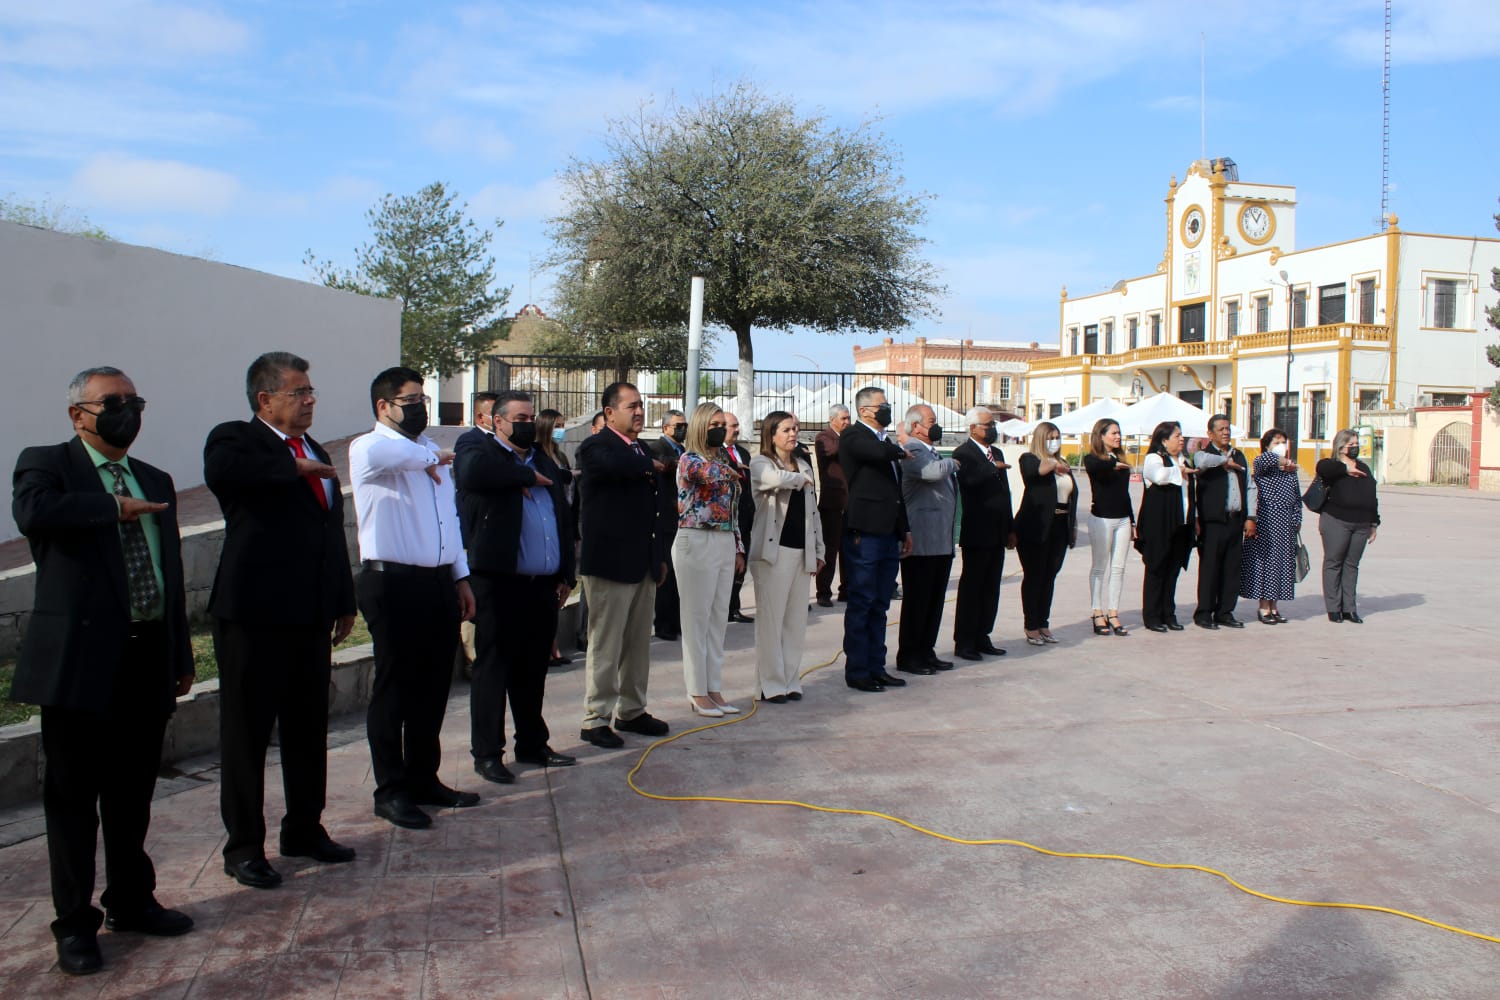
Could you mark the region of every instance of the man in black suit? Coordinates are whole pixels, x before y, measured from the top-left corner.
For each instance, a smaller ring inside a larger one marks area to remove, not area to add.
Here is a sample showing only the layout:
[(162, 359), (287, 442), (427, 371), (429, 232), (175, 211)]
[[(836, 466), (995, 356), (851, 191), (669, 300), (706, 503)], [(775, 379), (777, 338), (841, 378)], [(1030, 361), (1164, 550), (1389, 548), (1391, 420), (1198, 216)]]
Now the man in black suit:
[[(454, 447), (455, 454), (460, 450), (494, 437), (492, 411), (497, 396), (496, 392), (482, 391), (475, 394), (473, 405), (473, 426), (458, 437)], [(472, 619), (460, 623), (460, 634), (463, 651), (471, 670), (477, 656), (475, 644), (476, 623)], [(460, 515), (460, 526), (466, 549), (468, 545), (468, 523), (463, 514), (465, 503), (461, 484), (457, 484), (456, 498)]]
[(1254, 479), (1247, 474), (1249, 463), (1243, 453), (1230, 443), (1230, 421), (1226, 415), (1216, 414), (1210, 418), (1208, 425), (1210, 445), (1194, 454), (1193, 465), (1198, 471), (1194, 479), (1200, 562), (1197, 606), (1194, 613), (1194, 623), (1207, 630), (1223, 627), (1242, 628), (1243, 624), (1232, 615), (1239, 593), (1243, 538), (1254, 537), (1256, 531), (1255, 512), (1258, 492)]
[[(155, 870), (144, 848), (165, 728), (177, 697), (187, 693), (193, 681), (174, 487), (168, 474), (126, 455), (139, 430), (145, 402), (119, 368), (102, 367), (83, 370), (69, 385), (69, 415), (77, 436), (63, 444), (27, 448), (19, 455), (13, 478), (13, 515), (30, 548), (37, 569), (32, 618), (21, 644), (11, 694), (13, 701), (41, 705), (41, 736), (46, 759), (43, 797), (59, 968), (71, 974), (89, 974), (103, 967), (96, 935), (102, 920), (110, 930), (168, 936), (189, 932), (194, 923), (188, 915), (162, 907), (154, 897)], [(97, 830), (103, 825), (107, 885), (99, 900), (108, 917), (92, 906)]]
[(669, 725), (646, 712), (650, 638), (654, 599), (668, 572), (659, 521), (663, 512), (657, 493), (662, 462), (653, 460), (637, 438), (644, 423), (644, 403), (636, 387), (624, 382), (608, 385), (601, 398), (607, 426), (581, 442), (576, 454), (581, 510), (580, 574), (590, 610), (586, 673), (586, 704), (580, 739), (608, 749), (624, 745), (613, 728), (655, 737), (667, 734)]
[(671, 408), (663, 417), (660, 437), (651, 444), (651, 452), (661, 467), (658, 473), (658, 499), (662, 512), (657, 531), (662, 534), (667, 568), (666, 579), (655, 596), (654, 628), (656, 636), (667, 641), (676, 641), (681, 634), (680, 601), (671, 553), (677, 530), (677, 494), (676, 477), (677, 463), (683, 453), (688, 421), (682, 411)]
[(288, 352), (262, 354), (247, 370), (246, 388), (252, 419), (222, 423), (210, 432), (204, 449), (205, 481), (221, 505), (226, 524), (222, 553), (208, 607), (220, 674), (221, 812), (228, 836), (223, 850), (226, 874), (253, 888), (274, 888), (282, 878), (265, 860), (264, 763), (273, 723), (278, 726), (286, 810), (280, 829), (280, 853), (330, 863), (352, 861), (355, 851), (333, 842), (320, 822), (325, 803), (328, 700), (332, 647), (348, 636), (355, 619), (355, 596), (344, 525), (344, 504), (336, 473), (325, 450), (306, 433), (313, 421), (316, 393), (308, 377), (308, 362)]
[[(749, 480), (750, 453), (745, 446), (739, 443), (740, 423), (736, 415), (726, 409), (725, 413), (726, 449), (731, 462), (741, 474), (738, 516), (741, 539), (751, 539), (755, 512), (754, 491)], [(754, 617), (743, 614), (741, 604), (741, 589), (747, 573), (742, 570), (734, 576), (731, 592), (728, 619), (730, 623), (754, 623)]]
[(505, 707), (508, 699), (515, 728), (514, 759), (544, 767), (571, 766), (576, 759), (552, 750), (542, 712), (548, 662), (557, 628), (558, 611), (574, 586), (573, 518), (565, 493), (565, 474), (535, 443), (534, 403), (528, 393), (507, 390), (493, 402), (493, 436), (460, 439), (454, 468), (465, 499), (461, 517), (468, 527), (469, 566), (477, 604), (476, 660), (471, 691), (471, 748), (476, 774), (500, 784), (514, 783), (514, 774), (503, 764)]
[(1005, 655), (1005, 650), (995, 645), (990, 636), (996, 619), (1006, 548), (1013, 545), (1013, 509), (1005, 456), (994, 444), (998, 436), (993, 413), (986, 407), (976, 406), (967, 413), (968, 438), (955, 449), (952, 457), (957, 461), (962, 510), (959, 541), (963, 565), (957, 592), (954, 629), (955, 656), (968, 660), (979, 660), (983, 654)]
[(836, 569), (839, 580), (837, 599), (843, 602), (847, 596), (847, 565), (840, 557), (844, 517), (848, 496), (847, 484), (838, 457), (840, 436), (851, 423), (849, 408), (841, 403), (831, 407), (828, 427), (815, 436), (814, 445), (818, 474), (818, 508), (827, 554), (823, 568), (818, 571), (815, 578), (816, 599), (819, 606), (832, 607), (834, 603), (833, 579)]
[(840, 437), (839, 458), (849, 489), (842, 557), (847, 561), (849, 584), (844, 626), (845, 677), (847, 685), (861, 691), (880, 692), (891, 686), (904, 686), (907, 682), (886, 672), (886, 615), (896, 581), (900, 559), (911, 552), (913, 544), (901, 491), (901, 465), (910, 455), (886, 434), (893, 417), (883, 391), (871, 386), (858, 391), (855, 402), (858, 418)]

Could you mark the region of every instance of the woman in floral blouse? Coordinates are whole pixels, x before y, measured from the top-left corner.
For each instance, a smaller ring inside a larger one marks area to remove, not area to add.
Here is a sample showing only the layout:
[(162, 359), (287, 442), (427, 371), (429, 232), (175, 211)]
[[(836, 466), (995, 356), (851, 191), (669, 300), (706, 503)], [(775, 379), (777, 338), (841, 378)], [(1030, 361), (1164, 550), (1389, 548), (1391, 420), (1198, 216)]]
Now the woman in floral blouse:
[(729, 602), (734, 576), (744, 570), (744, 545), (738, 529), (738, 499), (744, 481), (724, 450), (726, 421), (720, 406), (704, 402), (696, 408), (689, 419), (684, 452), (677, 465), (678, 531), (671, 550), (681, 598), (684, 679), (693, 712), (714, 719), (741, 711), (724, 699), (721, 680)]

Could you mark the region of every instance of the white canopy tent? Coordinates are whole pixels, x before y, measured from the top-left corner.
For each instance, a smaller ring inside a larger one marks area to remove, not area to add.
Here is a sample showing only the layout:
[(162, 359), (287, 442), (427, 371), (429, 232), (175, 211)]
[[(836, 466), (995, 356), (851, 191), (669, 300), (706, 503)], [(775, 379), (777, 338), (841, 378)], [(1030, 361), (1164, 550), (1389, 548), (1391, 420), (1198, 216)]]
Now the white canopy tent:
[[(1208, 432), (1207, 425), (1210, 414), (1170, 393), (1162, 392), (1127, 407), (1118, 417), (1123, 435), (1150, 435), (1159, 423), (1170, 421), (1179, 422), (1184, 437), (1206, 437)], [(1231, 437), (1238, 438), (1243, 436), (1245, 430), (1231, 423)]]

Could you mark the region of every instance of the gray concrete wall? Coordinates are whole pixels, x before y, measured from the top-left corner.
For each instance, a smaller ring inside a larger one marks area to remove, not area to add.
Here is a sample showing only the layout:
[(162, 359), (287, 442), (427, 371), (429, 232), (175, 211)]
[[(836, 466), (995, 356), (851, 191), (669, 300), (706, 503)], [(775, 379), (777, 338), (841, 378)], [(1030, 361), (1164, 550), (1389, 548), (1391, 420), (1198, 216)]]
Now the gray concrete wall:
[[(352, 294), (226, 264), (0, 222), (0, 341), (5, 349), (0, 384), (8, 417), (0, 426), (0, 462), (8, 472), (23, 446), (63, 441), (72, 434), (66, 411), (66, 385), (77, 370), (98, 365), (115, 365), (130, 374), (149, 404), (135, 455), (171, 473), (180, 491), (202, 483), (202, 443), (213, 424), (248, 415), (243, 378), (250, 361), (266, 350), (290, 350), (310, 360), (313, 383), (320, 391), (314, 435), (327, 441), (365, 430), (371, 423), (367, 390), (372, 373), (399, 361), (400, 303)], [(8, 505), (0, 515), (0, 541), (18, 536)]]

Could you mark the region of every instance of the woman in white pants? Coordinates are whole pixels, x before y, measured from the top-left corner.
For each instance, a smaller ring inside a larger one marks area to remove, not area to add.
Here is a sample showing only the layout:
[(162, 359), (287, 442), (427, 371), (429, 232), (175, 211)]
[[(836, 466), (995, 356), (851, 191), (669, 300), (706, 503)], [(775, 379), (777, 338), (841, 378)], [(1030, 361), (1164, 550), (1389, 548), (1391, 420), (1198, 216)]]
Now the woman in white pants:
[(742, 478), (725, 453), (726, 421), (720, 406), (705, 402), (695, 409), (688, 423), (684, 452), (677, 463), (678, 531), (671, 550), (681, 599), (683, 670), (690, 707), (696, 715), (717, 718), (741, 711), (725, 700), (721, 690), (727, 615), (734, 576), (744, 568), (744, 550), (738, 527), (738, 499)]
[(795, 453), (799, 428), (794, 414), (775, 410), (762, 420), (760, 454), (751, 459), (750, 472), (756, 507), (749, 557), (757, 604), (756, 629), (757, 670), (762, 700), (778, 704), (802, 699), (800, 669), (808, 614), (809, 578), (823, 567), (825, 551), (811, 465)]
[(1127, 462), (1118, 423), (1107, 418), (1097, 421), (1091, 432), (1088, 452), (1084, 457), (1084, 464), (1091, 486), (1091, 505), (1088, 523), (1092, 552), (1091, 582), (1093, 629), (1096, 635), (1127, 635), (1127, 629), (1120, 620), (1118, 611), (1123, 590), (1125, 565), (1135, 534), (1129, 487), (1131, 468)]

